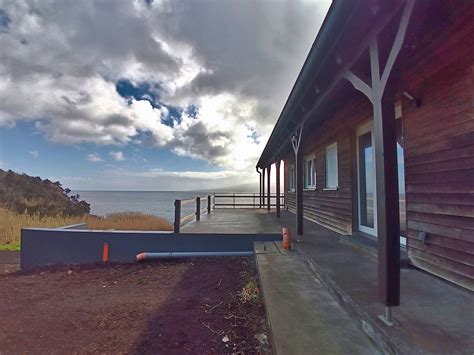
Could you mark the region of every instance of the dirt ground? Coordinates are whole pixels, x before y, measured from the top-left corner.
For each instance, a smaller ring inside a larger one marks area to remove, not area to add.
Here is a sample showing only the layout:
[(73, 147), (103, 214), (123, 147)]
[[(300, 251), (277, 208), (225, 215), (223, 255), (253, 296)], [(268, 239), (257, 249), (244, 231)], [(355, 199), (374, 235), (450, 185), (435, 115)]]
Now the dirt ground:
[(0, 354), (23, 353), (94, 353), (176, 354), (267, 353), (271, 352), (266, 340), (268, 332), (261, 298), (251, 301), (243, 302), (239, 293), (248, 281), (257, 279), (253, 258), (207, 258), (173, 260), (142, 264), (117, 264), (81, 267), (55, 267), (26, 273), (18, 272), (0, 275)]
[(1, 250), (0, 253), (0, 274), (15, 272), (20, 270), (20, 252), (18, 251), (5, 251)]

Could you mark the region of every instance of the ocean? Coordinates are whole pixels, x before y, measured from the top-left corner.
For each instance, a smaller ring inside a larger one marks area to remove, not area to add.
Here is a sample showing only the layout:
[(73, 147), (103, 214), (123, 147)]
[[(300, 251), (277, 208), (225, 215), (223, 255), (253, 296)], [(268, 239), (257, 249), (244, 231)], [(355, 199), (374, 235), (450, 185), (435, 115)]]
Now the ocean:
[[(174, 199), (189, 199), (199, 196), (203, 197), (213, 193), (198, 191), (184, 191), (179, 192), (163, 191), (73, 191), (72, 193), (80, 195), (80, 199), (88, 202), (91, 206), (91, 214), (102, 216), (116, 212), (124, 212), (129, 211), (146, 213), (162, 217), (170, 221), (174, 221)], [(193, 213), (195, 206), (193, 203), (182, 207), (182, 216)], [(202, 207), (207, 206), (207, 202), (202, 200)]]

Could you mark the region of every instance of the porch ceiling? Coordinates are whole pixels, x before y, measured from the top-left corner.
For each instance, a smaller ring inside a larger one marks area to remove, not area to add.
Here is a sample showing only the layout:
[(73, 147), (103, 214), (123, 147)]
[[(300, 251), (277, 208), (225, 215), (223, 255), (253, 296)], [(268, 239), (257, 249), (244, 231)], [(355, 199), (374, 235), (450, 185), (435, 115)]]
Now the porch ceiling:
[(367, 51), (368, 39), (389, 26), (393, 19), (400, 15), (400, 10), (405, 1), (401, 0), (383, 1), (340, 0), (333, 2), (281, 113), (264, 150), (257, 164), (257, 168), (265, 168), (291, 150), (290, 137), (303, 122), (319, 122), (344, 101), (348, 93), (355, 90), (347, 90), (346, 80), (342, 80), (345, 71), (350, 68), (357, 69), (357, 73), (365, 74), (361, 69), (367, 61)]

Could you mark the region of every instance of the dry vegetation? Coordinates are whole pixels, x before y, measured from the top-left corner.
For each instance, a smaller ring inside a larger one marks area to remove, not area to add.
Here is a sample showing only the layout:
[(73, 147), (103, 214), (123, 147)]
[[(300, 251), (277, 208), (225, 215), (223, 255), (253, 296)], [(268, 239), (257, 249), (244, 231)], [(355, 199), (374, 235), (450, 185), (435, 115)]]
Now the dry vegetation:
[(80, 223), (87, 223), (89, 229), (97, 229), (102, 230), (111, 229), (134, 230), (173, 230), (172, 225), (164, 219), (156, 216), (133, 212), (116, 213), (108, 215), (107, 217), (101, 217), (88, 215), (84, 216), (65, 216), (61, 214), (53, 216), (41, 216), (38, 214), (17, 213), (0, 207), (0, 249), (18, 249), (21, 229), (24, 228), (34, 227), (51, 228)]
[(132, 230), (164, 231), (169, 231), (173, 230), (173, 226), (166, 220), (160, 217), (136, 212), (125, 212), (121, 213), (116, 213), (110, 214), (105, 217), (87, 216), (85, 219), (89, 229), (109, 229)]

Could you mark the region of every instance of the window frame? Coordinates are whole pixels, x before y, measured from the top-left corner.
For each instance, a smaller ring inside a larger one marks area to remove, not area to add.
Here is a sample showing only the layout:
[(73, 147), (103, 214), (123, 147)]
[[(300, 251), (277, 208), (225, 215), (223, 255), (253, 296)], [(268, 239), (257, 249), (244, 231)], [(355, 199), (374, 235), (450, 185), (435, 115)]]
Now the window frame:
[[(305, 155), (304, 162), (304, 189), (309, 190), (315, 190), (316, 188), (316, 155), (314, 154), (310, 154), (306, 156)], [(312, 177), (313, 179), (312, 184), (308, 184), (307, 177), (308, 179), (308, 170), (307, 172), (308, 166), (308, 162), (312, 160)]]
[(288, 191), (291, 192), (295, 192), (296, 190), (296, 174), (295, 165), (289, 165), (288, 168)]
[[(326, 146), (325, 151), (325, 189), (323, 190), (338, 190), (339, 188), (339, 177), (338, 170), (339, 166), (338, 159), (338, 148), (337, 141), (335, 142), (330, 144)], [(330, 186), (329, 181), (329, 165), (328, 152), (335, 148), (335, 184)]]

